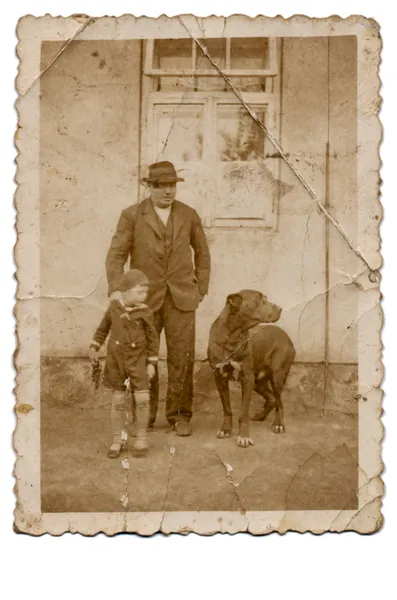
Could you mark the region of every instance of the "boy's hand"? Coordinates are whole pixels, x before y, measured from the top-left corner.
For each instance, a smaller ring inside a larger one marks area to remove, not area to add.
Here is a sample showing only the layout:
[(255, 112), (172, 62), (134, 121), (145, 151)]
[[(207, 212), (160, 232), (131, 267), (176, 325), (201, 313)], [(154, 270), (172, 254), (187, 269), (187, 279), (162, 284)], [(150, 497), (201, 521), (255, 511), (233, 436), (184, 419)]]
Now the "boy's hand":
[(147, 367), (147, 373), (149, 380), (153, 379), (155, 375), (156, 369), (155, 371), (155, 366), (152, 364), (148, 364)]

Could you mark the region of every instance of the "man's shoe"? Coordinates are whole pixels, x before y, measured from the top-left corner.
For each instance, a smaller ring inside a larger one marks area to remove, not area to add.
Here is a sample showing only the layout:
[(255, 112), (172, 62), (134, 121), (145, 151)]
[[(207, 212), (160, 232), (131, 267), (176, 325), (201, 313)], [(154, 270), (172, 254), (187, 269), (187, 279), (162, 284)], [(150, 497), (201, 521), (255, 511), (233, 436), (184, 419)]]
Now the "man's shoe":
[(120, 443), (113, 443), (110, 447), (108, 451), (108, 457), (114, 459), (119, 457), (121, 453), (122, 449), (122, 444)]
[(190, 424), (188, 421), (182, 420), (184, 421), (179, 421), (175, 422), (174, 427), (175, 431), (178, 436), (190, 436), (192, 433), (192, 429)]

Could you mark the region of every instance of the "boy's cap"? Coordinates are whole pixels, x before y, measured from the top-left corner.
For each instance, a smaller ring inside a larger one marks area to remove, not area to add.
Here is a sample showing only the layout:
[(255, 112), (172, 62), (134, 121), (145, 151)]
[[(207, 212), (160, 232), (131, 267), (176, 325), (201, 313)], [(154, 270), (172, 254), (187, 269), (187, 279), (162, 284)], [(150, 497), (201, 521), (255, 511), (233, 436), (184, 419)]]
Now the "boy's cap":
[(124, 274), (121, 278), (118, 285), (117, 289), (122, 292), (124, 292), (138, 285), (149, 284), (149, 280), (145, 273), (141, 271), (136, 269), (132, 269)]

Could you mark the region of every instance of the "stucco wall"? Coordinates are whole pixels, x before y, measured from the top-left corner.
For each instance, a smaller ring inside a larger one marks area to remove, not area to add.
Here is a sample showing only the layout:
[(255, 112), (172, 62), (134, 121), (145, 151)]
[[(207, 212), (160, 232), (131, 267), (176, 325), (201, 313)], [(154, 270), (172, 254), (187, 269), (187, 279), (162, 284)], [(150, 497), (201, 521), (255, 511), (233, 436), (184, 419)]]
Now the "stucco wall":
[[(357, 173), (357, 58), (356, 37), (330, 37), (330, 87), (329, 107), (330, 113), (330, 146), (329, 209), (351, 241), (356, 245), (358, 224)], [(329, 227), (329, 260), (330, 264), (329, 275), (329, 358), (331, 362), (357, 362), (357, 311), (359, 290), (345, 274), (358, 274), (363, 271), (363, 264), (348, 247), (334, 227)]]
[[(136, 200), (138, 180), (139, 146), (140, 40), (124, 41), (89, 41), (73, 42), (41, 78), (41, 168), (40, 172), (41, 208), (40, 223), (41, 273), (41, 345), (43, 354), (77, 355), (84, 351), (106, 305), (107, 290), (104, 262), (111, 236), (121, 210)], [(61, 46), (55, 42), (45, 42), (42, 46), (42, 65), (46, 65)], [(63, 301), (53, 300), (52, 296), (64, 297)]]
[[(84, 41), (72, 44), (41, 79), (41, 264), (42, 272), (41, 339), (43, 355), (76, 356), (83, 353), (106, 304), (105, 255), (120, 212), (138, 197), (140, 97), (140, 41), (111, 42)], [(226, 294), (244, 287), (260, 289), (285, 309), (279, 324), (291, 335), (296, 346), (298, 361), (321, 362), (324, 358), (325, 328), (325, 221), (307, 192), (287, 165), (281, 162), (279, 175), (292, 189), (280, 200), (277, 232), (254, 229), (233, 230), (207, 229), (213, 264), (210, 293), (199, 309), (197, 323), (197, 352), (200, 359), (205, 354), (209, 326), (223, 307)], [(325, 200), (325, 155), (327, 138), (330, 142), (329, 198), (330, 209), (351, 237), (355, 237), (356, 184), (355, 129), (356, 102), (355, 39), (339, 38), (287, 39), (283, 40), (281, 100), (281, 143), (293, 162), (321, 200)], [(356, 335), (354, 327), (357, 289), (353, 286), (334, 286), (340, 279), (340, 273), (349, 271), (355, 264), (344, 241), (330, 226), (330, 297), (329, 301), (330, 359), (336, 362), (356, 362)], [(43, 65), (58, 51), (57, 43), (44, 43)], [(53, 300), (51, 296), (64, 296), (62, 301)]]

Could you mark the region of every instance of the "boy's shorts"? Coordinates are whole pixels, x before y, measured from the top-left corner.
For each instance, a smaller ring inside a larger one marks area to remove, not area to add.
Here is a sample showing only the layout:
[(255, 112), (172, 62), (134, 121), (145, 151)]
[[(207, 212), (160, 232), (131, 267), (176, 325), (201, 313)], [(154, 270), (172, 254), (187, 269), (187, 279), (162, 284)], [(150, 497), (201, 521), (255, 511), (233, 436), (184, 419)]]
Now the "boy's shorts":
[(146, 367), (147, 367), (146, 354), (146, 350), (123, 352), (121, 348), (117, 349), (108, 348), (108, 353), (105, 364), (104, 374), (104, 378), (103, 382), (105, 387), (115, 390), (121, 391), (125, 391), (125, 382), (129, 377), (132, 391), (144, 391), (149, 389), (149, 382)]

